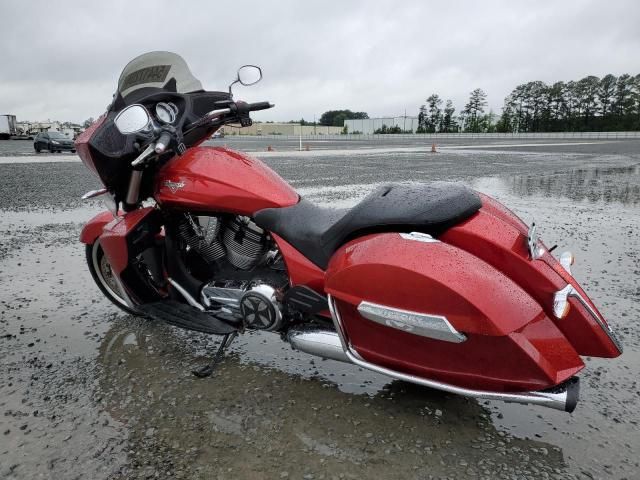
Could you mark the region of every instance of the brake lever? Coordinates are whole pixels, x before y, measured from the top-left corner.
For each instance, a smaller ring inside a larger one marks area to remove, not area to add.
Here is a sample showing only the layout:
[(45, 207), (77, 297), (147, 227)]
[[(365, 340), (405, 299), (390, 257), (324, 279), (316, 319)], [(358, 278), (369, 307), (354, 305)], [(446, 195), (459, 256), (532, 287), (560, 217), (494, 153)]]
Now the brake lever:
[(151, 142), (147, 147), (135, 160), (131, 162), (131, 167), (136, 167), (144, 162), (144, 161), (149, 155), (155, 151), (155, 146), (156, 146), (155, 142)]
[(231, 108), (225, 108), (221, 109), (217, 109), (209, 112), (204, 116), (200, 119), (192, 123), (187, 126), (187, 130), (191, 130), (198, 127), (203, 126), (215, 119), (221, 116), (226, 114), (231, 113)]

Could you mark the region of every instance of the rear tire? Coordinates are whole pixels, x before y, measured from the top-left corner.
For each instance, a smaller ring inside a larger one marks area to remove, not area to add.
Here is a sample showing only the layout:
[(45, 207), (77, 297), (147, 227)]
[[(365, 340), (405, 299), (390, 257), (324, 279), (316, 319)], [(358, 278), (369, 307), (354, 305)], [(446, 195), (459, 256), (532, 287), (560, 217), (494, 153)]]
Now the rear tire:
[(34, 146), (34, 150), (35, 148), (36, 153), (41, 153), (41, 148), (39, 146), (35, 145)]
[(86, 258), (88, 267), (95, 282), (103, 294), (114, 304), (127, 313), (138, 316), (142, 315), (140, 312), (130, 307), (122, 294), (119, 286), (113, 277), (110, 266), (106, 258), (98, 239), (92, 245), (86, 245)]

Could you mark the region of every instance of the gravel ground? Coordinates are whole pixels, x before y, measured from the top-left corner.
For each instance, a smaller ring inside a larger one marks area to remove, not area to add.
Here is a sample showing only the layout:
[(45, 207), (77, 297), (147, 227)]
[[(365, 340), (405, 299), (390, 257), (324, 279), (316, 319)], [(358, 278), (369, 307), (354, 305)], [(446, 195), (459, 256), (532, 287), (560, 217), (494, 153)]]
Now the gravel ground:
[(205, 478), (210, 479), (457, 478), (638, 478), (640, 445), (639, 336), (640, 212), (640, 141), (571, 146), (452, 149), (433, 155), (416, 152), (313, 157), (269, 156), (266, 161), (308, 197), (323, 204), (351, 205), (377, 183), (388, 181), (461, 180), (500, 199), (528, 221), (535, 217), (545, 241), (576, 252), (575, 274), (617, 330), (626, 348), (623, 357), (610, 361), (591, 359), (583, 373), (582, 401), (572, 415), (541, 408), (466, 399), (387, 379), (354, 367), (294, 353), (273, 334), (253, 334), (240, 337), (214, 377), (201, 381), (188, 373), (215, 346), (210, 338), (125, 316), (100, 295), (85, 267), (84, 249), (76, 242), (81, 224), (101, 209), (98, 202), (80, 206), (79, 195), (99, 184), (79, 163), (1, 164), (0, 219), (0, 359), (0, 478)]

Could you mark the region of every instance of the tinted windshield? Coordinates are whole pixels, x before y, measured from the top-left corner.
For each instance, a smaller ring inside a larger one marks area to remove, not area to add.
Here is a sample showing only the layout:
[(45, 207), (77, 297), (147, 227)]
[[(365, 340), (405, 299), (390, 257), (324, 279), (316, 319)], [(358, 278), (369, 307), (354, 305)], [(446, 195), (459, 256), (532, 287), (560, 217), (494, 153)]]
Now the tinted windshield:
[(57, 139), (67, 139), (68, 137), (61, 133), (56, 131), (49, 131), (48, 133), (50, 138)]
[(157, 51), (159, 52), (150, 52), (137, 57), (127, 64), (120, 76), (118, 83), (118, 93), (123, 97), (143, 88), (161, 88), (180, 93), (188, 93), (202, 90), (202, 84), (194, 77), (185, 61), (175, 53)]

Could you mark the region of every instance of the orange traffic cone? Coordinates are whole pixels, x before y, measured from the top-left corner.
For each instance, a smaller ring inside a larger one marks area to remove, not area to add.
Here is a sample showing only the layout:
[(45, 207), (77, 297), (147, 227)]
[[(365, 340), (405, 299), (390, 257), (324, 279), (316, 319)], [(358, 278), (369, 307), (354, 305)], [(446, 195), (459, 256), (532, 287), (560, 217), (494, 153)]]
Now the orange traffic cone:
[(433, 143), (432, 142), (431, 153), (437, 153), (436, 146), (436, 145), (437, 144)]
[(305, 151), (310, 151), (310, 148), (308, 144), (305, 144)]

